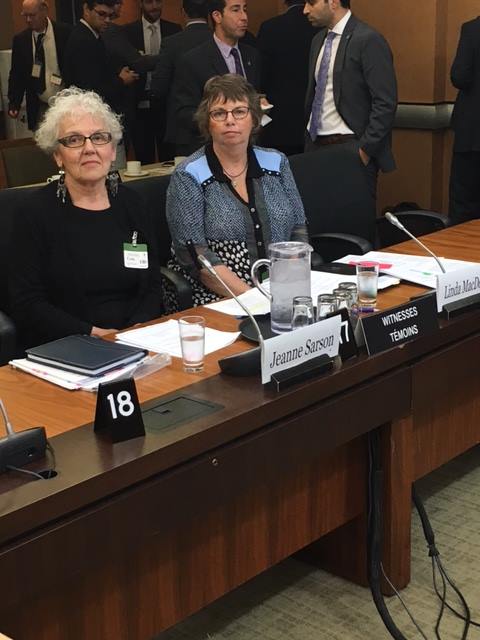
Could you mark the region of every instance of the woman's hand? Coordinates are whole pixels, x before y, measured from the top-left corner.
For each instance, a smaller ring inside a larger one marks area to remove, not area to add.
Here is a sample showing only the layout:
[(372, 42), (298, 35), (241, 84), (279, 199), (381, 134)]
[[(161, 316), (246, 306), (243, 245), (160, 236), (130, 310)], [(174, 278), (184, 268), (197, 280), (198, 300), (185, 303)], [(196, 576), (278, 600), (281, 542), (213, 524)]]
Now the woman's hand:
[[(235, 274), (225, 265), (218, 265), (214, 267), (214, 269), (236, 295), (240, 295), (250, 289), (250, 286), (241, 279)], [(230, 297), (230, 293), (225, 289), (218, 280), (205, 269), (200, 270), (200, 280), (207, 288), (224, 297)]]

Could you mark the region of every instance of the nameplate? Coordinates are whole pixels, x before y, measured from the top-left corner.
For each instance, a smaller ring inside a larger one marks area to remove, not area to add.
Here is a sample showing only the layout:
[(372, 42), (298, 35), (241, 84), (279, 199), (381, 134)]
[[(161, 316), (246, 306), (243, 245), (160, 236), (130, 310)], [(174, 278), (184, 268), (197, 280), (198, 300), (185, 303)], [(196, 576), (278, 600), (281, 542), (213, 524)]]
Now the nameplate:
[(439, 328), (434, 295), (428, 295), (400, 306), (392, 308), (384, 312), (362, 317), (360, 321), (367, 349), (369, 355), (376, 354), (401, 345), (412, 340), (431, 334)]
[(331, 357), (338, 355), (341, 326), (341, 315), (336, 315), (306, 327), (282, 334), (264, 341), (261, 371), (263, 384), (269, 383), (272, 375), (307, 362), (312, 359), (324, 355)]
[(471, 266), (461, 269), (443, 274), (437, 275), (437, 307), (438, 313), (442, 311), (446, 305), (475, 296), (480, 294), (480, 264), (476, 264)]

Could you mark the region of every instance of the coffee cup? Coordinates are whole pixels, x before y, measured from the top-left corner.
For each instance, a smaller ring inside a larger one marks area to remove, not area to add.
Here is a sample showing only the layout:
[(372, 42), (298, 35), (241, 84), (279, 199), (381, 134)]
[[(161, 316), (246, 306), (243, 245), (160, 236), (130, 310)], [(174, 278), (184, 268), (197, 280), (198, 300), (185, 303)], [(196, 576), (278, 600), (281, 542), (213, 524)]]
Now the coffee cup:
[(126, 169), (126, 173), (133, 175), (140, 175), (142, 170), (141, 167), (141, 162), (139, 161), (127, 161)]

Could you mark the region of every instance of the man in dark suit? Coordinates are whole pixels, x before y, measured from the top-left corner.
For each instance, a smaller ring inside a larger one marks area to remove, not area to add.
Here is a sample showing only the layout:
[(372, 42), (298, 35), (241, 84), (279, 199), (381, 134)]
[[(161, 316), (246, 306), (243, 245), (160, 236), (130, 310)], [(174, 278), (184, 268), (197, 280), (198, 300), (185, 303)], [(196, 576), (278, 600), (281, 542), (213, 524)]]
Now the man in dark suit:
[(247, 6), (245, 0), (209, 0), (209, 12), (214, 28), (214, 34), (205, 42), (186, 53), (177, 64), (172, 92), (175, 118), (175, 130), (167, 132), (168, 139), (176, 141), (178, 155), (189, 155), (203, 144), (194, 120), (194, 115), (202, 97), (205, 83), (211, 77), (228, 73), (240, 73), (259, 91), (261, 84), (260, 56), (257, 50), (247, 45), (239, 44), (239, 40), (245, 33), (248, 27)]
[(51, 21), (48, 16), (48, 3), (44, 0), (24, 0), (22, 7), (22, 13), (28, 28), (14, 36), (12, 47), (12, 60), (9, 78), (8, 93), (8, 115), (12, 118), (17, 119), (24, 95), (26, 95), (26, 104), (28, 125), (31, 130), (35, 129), (48, 105), (48, 99), (54, 95), (62, 88), (63, 80), (63, 67), (65, 47), (71, 30), (71, 26)]
[[(167, 160), (173, 156), (173, 149), (163, 143), (166, 126), (166, 112), (164, 103), (154, 101), (151, 91), (151, 72), (141, 75), (140, 80), (135, 89), (136, 114), (132, 129), (132, 135), (136, 158), (143, 163), (154, 163), (156, 151), (160, 161)], [(129, 41), (139, 52), (154, 56), (158, 55), (167, 38), (181, 31), (180, 25), (161, 19), (162, 5), (162, 0), (140, 0), (141, 16), (140, 20), (125, 25), (124, 30)]]
[[(364, 170), (372, 196), (376, 199), (377, 170), (392, 171), (395, 167), (391, 146), (391, 133), (397, 106), (397, 88), (392, 54), (388, 44), (381, 34), (350, 13), (350, 0), (307, 0), (304, 11), (313, 26), (323, 28), (312, 40), (309, 69), (309, 80), (306, 98), (306, 110), (307, 130), (305, 150), (310, 151), (320, 149), (327, 153), (332, 145), (343, 145), (336, 152), (354, 153), (359, 159), (359, 168)], [(343, 183), (348, 185), (348, 176), (342, 176)]]
[(451, 70), (451, 82), (459, 90), (452, 115), (452, 126), (455, 134), (450, 179), (450, 202), (449, 213), (453, 221), (457, 223), (480, 217), (480, 77), (478, 71), (480, 67), (480, 18), (478, 17), (462, 25), (460, 38), (455, 58)]
[(308, 65), (311, 42), (316, 31), (303, 14), (305, 0), (284, 0), (287, 7), (286, 13), (267, 20), (261, 24), (257, 40), (257, 46), (262, 55), (262, 88), (268, 99), (274, 106), (269, 114), (273, 121), (266, 127), (262, 135), (262, 144), (276, 148), (289, 155), (302, 152), (305, 138), (304, 103), (308, 80)]
[(65, 55), (65, 82), (67, 86), (74, 85), (80, 88), (96, 91), (117, 113), (123, 113), (125, 109), (125, 88), (138, 80), (138, 74), (126, 66), (118, 70), (114, 69), (108, 57), (102, 34), (107, 28), (114, 15), (113, 8), (116, 0), (85, 0), (83, 4), (83, 13), (82, 17), (73, 30), (67, 44)]
[(172, 90), (175, 73), (178, 62), (185, 53), (198, 46), (211, 38), (212, 34), (207, 22), (208, 14), (207, 0), (183, 0), (182, 10), (186, 20), (186, 25), (183, 31), (168, 38), (162, 46), (156, 67), (152, 75), (152, 83), (151, 88), (154, 98), (161, 104), (165, 105), (167, 113), (167, 139), (173, 144), (175, 140), (175, 119)]

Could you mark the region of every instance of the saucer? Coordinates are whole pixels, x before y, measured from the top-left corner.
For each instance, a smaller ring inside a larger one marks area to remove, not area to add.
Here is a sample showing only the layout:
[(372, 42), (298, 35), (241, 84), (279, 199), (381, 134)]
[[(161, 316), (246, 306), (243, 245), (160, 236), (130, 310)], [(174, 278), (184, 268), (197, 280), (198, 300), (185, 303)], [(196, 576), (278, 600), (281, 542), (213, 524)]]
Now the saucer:
[(144, 177), (149, 175), (150, 173), (151, 172), (147, 170), (143, 170), (138, 173), (132, 173), (125, 171), (123, 172), (124, 176), (129, 177)]

